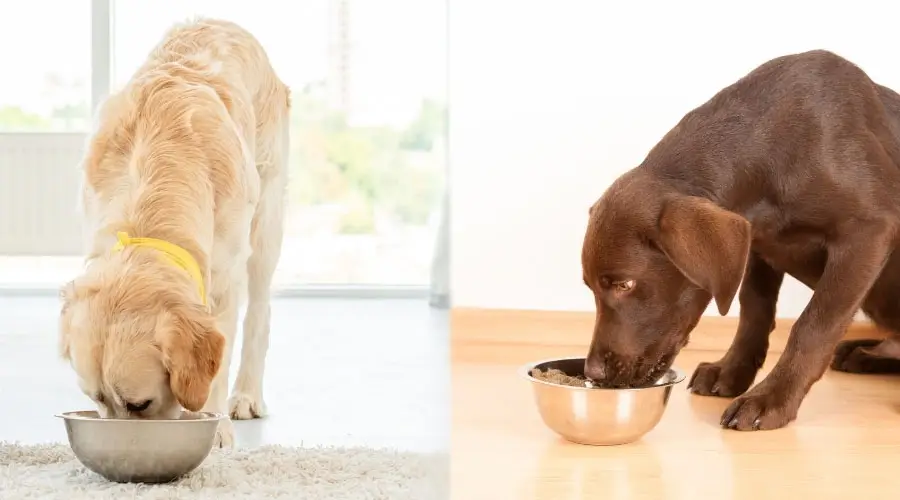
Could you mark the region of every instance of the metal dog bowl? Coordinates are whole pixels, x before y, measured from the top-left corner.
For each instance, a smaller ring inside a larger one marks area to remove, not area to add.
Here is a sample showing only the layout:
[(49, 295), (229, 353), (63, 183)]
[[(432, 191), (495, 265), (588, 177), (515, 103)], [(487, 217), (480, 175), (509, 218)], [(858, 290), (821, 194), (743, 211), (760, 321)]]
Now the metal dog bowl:
[(548, 427), (569, 441), (587, 445), (618, 445), (636, 441), (656, 426), (664, 413), (673, 386), (685, 380), (684, 374), (676, 368), (671, 368), (653, 386), (621, 389), (576, 387), (555, 384), (534, 378), (530, 373), (536, 368), (545, 371), (554, 367), (570, 376), (583, 376), (585, 358), (562, 358), (531, 363), (520, 368), (520, 373), (531, 383), (540, 416)]
[(219, 422), (225, 416), (213, 413), (183, 412), (179, 419), (166, 420), (101, 418), (96, 411), (76, 411), (61, 414), (56, 416), (64, 419), (70, 446), (78, 460), (87, 468), (113, 482), (164, 483), (172, 481), (197, 468), (211, 451)]

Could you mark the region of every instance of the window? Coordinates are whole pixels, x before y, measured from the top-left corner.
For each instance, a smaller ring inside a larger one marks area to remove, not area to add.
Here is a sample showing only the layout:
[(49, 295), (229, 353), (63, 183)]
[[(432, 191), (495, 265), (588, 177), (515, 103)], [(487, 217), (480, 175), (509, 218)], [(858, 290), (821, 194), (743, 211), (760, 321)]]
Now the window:
[[(28, 2), (0, 1), (0, 40), (6, 72), (0, 80), (0, 196), (0, 227), (0, 287), (54, 289), (80, 270), (83, 244), (77, 205), (80, 161), (95, 101), (124, 84), (171, 25), (198, 15), (225, 18), (243, 25), (260, 39), (282, 79), (292, 88), (293, 104), (289, 199), (283, 254), (275, 277), (276, 287), (422, 287), (428, 284), (444, 191), (445, 155), (446, 0), (305, 0), (297, 3), (280, 0), (35, 0)], [(27, 42), (29, 50), (15, 50)]]
[(89, 0), (41, 0), (19, 1), (3, 0), (0, 4), (0, 45), (3, 49), (3, 75), (0, 79), (0, 132), (66, 132), (87, 130), (90, 118), (91, 40), (91, 9)]
[(285, 239), (276, 282), (287, 287), (301, 284), (352, 285), (428, 285), (445, 169), (446, 0), (306, 0), (298, 3), (281, 0), (230, 1), (218, 0), (151, 1), (119, 0), (114, 2), (113, 37), (113, 90), (125, 83), (171, 24), (198, 15), (228, 19), (245, 27), (261, 41), (280, 77), (292, 88), (293, 106), (289, 197)]

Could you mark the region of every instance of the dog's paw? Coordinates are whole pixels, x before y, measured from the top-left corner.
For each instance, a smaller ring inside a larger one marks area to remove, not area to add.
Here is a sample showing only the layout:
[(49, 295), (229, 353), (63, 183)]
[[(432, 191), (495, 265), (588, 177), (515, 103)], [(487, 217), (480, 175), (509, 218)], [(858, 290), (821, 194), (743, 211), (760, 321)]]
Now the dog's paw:
[(862, 374), (881, 374), (900, 373), (900, 360), (875, 355), (872, 351), (883, 341), (879, 339), (859, 339), (840, 342), (835, 350), (831, 368), (837, 371)]
[(239, 420), (248, 420), (256, 418), (263, 418), (266, 414), (266, 407), (261, 395), (256, 395), (246, 392), (235, 392), (229, 400), (229, 414), (232, 419)]
[(705, 362), (698, 365), (689, 381), (688, 386), (692, 393), (705, 396), (713, 396), (730, 398), (738, 396), (746, 392), (754, 382), (758, 370), (751, 365), (737, 365), (720, 360), (712, 363)]
[(229, 449), (234, 447), (234, 426), (232, 421), (228, 418), (220, 419), (214, 438), (214, 448), (224, 448)]
[(757, 386), (754, 389), (734, 400), (724, 412), (720, 424), (725, 428), (743, 431), (768, 430), (782, 428), (797, 418), (796, 417), (800, 404), (792, 402), (781, 390), (768, 391)]

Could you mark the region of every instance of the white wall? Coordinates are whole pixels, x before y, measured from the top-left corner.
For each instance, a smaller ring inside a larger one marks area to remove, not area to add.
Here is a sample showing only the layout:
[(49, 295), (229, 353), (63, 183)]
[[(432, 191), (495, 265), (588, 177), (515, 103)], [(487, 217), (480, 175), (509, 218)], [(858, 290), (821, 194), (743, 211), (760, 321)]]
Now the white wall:
[[(861, 65), (876, 81), (900, 90), (900, 43), (895, 16), (880, 2), (861, 0), (852, 3), (795, 1), (719, 2), (704, 1), (606, 2), (595, 0), (532, 0), (524, 3), (501, 0), (455, 0), (450, 2), (450, 164), (452, 200), (452, 293), (455, 307), (593, 310), (592, 298), (581, 282), (580, 249), (589, 206), (617, 176), (640, 162), (649, 150), (684, 114), (762, 62), (783, 54), (817, 48), (831, 49)], [(808, 300), (811, 292), (791, 279), (782, 290), (778, 315), (796, 318)]]

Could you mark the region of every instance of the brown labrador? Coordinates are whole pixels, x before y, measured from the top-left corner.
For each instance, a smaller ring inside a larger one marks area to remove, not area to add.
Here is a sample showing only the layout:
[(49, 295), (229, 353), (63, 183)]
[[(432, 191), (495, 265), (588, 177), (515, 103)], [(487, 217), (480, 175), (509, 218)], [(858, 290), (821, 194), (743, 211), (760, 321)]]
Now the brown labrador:
[[(900, 225), (900, 94), (875, 83), (855, 64), (824, 50), (773, 58), (686, 115), (651, 151), (640, 165), (618, 178), (592, 207), (583, 247), (583, 280), (595, 295), (596, 324), (585, 368), (587, 377), (616, 386), (645, 384), (660, 376), (671, 364), (712, 299), (723, 316), (738, 294), (741, 313), (736, 336), (722, 360), (700, 364), (688, 384), (694, 394), (736, 398), (721, 417), (722, 426), (740, 430), (775, 429), (793, 421), (807, 392), (829, 367), (855, 373), (900, 372), (900, 254), (895, 253)], [(793, 326), (786, 347), (770, 374), (750, 389), (767, 354), (768, 336), (774, 327), (776, 304), (785, 272), (815, 290), (810, 301)], [(846, 329), (860, 308), (879, 326), (894, 334), (886, 340), (840, 341)]]

